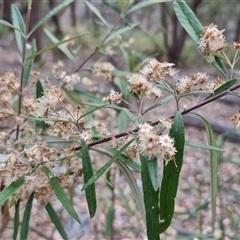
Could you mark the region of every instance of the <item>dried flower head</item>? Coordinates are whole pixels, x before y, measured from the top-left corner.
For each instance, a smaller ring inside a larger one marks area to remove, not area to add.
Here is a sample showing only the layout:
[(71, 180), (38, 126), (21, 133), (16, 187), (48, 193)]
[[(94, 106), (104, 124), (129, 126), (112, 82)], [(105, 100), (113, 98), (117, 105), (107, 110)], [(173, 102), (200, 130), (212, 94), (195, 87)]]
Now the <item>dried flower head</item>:
[(240, 49), (240, 43), (238, 42), (233, 42), (231, 46), (235, 49)]
[(109, 95), (108, 96), (103, 98), (103, 102), (109, 102), (109, 104), (119, 104), (121, 102), (122, 98), (122, 93), (115, 92), (114, 90), (111, 90)]
[(225, 42), (225, 37), (223, 34), (224, 30), (219, 31), (216, 24), (215, 26), (213, 23), (208, 26), (203, 27), (203, 31), (200, 38), (199, 47), (200, 51), (204, 54), (208, 62), (212, 62), (214, 61), (214, 57), (210, 52), (211, 50), (217, 52), (226, 49), (227, 45), (226, 40)]
[(234, 115), (230, 117), (230, 119), (235, 127), (238, 129), (240, 128), (240, 112), (239, 112)]
[(193, 84), (192, 80), (190, 80), (192, 79), (186, 76), (183, 77), (178, 80), (177, 86), (176, 84), (177, 90), (177, 92), (180, 93), (187, 91), (189, 91)]
[(112, 78), (112, 71), (116, 69), (115, 68), (110, 62), (97, 62), (99, 63), (95, 63), (92, 67), (93, 71), (96, 76), (100, 76), (104, 77), (107, 81), (110, 81)]

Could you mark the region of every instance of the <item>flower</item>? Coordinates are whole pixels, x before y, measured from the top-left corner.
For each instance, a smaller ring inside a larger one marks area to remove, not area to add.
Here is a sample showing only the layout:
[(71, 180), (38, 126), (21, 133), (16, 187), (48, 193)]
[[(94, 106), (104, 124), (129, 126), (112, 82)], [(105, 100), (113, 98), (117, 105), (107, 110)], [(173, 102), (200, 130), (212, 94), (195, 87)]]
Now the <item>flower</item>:
[(230, 117), (230, 119), (236, 128), (240, 128), (240, 112), (239, 112), (234, 115)]
[(153, 128), (150, 124), (146, 123), (145, 123), (143, 124), (142, 124), (138, 126), (139, 128), (139, 133), (141, 134), (145, 133), (149, 133)]
[(210, 52), (211, 50), (217, 52), (226, 49), (227, 45), (225, 40), (225, 36), (223, 34), (224, 30), (219, 31), (217, 28), (217, 25), (214, 25), (213, 23), (208, 26), (203, 27), (203, 31), (201, 35), (199, 43), (199, 47), (198, 47), (203, 54), (204, 54), (208, 62), (210, 62), (210, 63), (214, 61), (214, 57)]
[(109, 95), (108, 96), (103, 98), (103, 102), (109, 102), (109, 104), (115, 103), (119, 104), (121, 102), (122, 98), (122, 93), (115, 92), (114, 90), (111, 90)]
[(178, 80), (177, 87), (177, 92), (181, 93), (182, 92), (189, 91), (191, 87), (193, 84), (191, 80), (192, 79), (186, 76), (183, 77)]

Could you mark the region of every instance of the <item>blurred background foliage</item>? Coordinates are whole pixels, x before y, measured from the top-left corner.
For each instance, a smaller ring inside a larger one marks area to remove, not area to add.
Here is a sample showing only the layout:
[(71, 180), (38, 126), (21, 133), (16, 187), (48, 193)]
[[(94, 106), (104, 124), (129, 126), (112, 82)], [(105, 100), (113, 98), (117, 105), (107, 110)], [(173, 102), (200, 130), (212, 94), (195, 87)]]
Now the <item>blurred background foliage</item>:
[[(139, 24), (132, 30), (123, 36), (122, 43), (126, 43), (130, 39), (134, 39), (134, 48), (131, 48), (131, 56), (135, 63), (140, 63), (144, 58), (152, 56), (157, 58), (158, 60), (172, 62), (178, 65), (183, 66), (205, 64), (201, 55), (187, 35), (185, 31), (179, 24), (172, 10), (172, 3), (159, 3), (129, 14), (123, 19), (119, 25), (125, 25), (135, 23)], [(77, 32), (87, 31), (91, 33), (87, 38), (82, 38), (80, 44), (82, 49), (91, 49), (92, 45), (96, 46), (103, 38), (107, 34), (107, 29), (97, 17), (86, 5), (83, 1), (76, 1), (67, 8), (53, 17), (47, 27), (51, 29), (60, 39), (69, 34), (73, 34)], [(186, 1), (197, 16), (203, 26), (213, 23), (218, 25), (219, 29), (226, 29), (227, 42), (239, 41), (240, 35), (240, 4), (236, 4), (236, 1), (223, 1), (195, 0), (193, 1)], [(119, 6), (117, 1), (102, 0), (100, 1), (90, 1), (101, 13), (110, 27), (116, 22), (120, 14)], [(54, 0), (44, 1), (33, 0), (31, 23), (30, 28), (54, 7), (61, 2)], [(0, 10), (1, 8), (0, 18), (5, 20), (11, 22), (10, 5), (14, 3), (19, 7), (22, 13), (25, 13), (27, 9), (27, 1), (11, 0), (0, 0)], [(41, 49), (44, 43), (45, 35), (40, 27), (31, 38), (37, 38), (37, 48)], [(4, 29), (1, 25), (0, 36), (6, 33), (7, 29)], [(110, 61), (117, 63), (119, 61), (113, 58)], [(143, 1), (137, 0), (132, 4), (137, 4)]]

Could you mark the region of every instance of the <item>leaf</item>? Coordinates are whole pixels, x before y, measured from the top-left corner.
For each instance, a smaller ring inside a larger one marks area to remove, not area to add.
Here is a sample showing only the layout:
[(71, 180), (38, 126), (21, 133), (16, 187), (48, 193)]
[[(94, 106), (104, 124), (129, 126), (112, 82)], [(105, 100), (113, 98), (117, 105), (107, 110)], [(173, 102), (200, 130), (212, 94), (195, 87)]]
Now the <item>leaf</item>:
[(134, 123), (136, 123), (136, 122), (138, 119), (131, 113), (129, 109), (115, 105), (112, 105), (110, 104), (105, 107), (116, 109), (124, 112), (129, 119)]
[(172, 95), (170, 95), (162, 99), (156, 103), (152, 105), (146, 110), (143, 112), (145, 113), (162, 105), (172, 100), (173, 98), (174, 100), (174, 96)]
[(75, 1), (73, 0), (65, 0), (65, 1), (57, 6), (45, 15), (31, 30), (28, 35), (28, 37), (39, 27), (49, 19), (53, 16), (60, 11), (65, 8), (73, 2)]
[(159, 233), (158, 228), (159, 230), (159, 204), (158, 206), (159, 200), (159, 189), (155, 191), (152, 185), (149, 173), (147, 161), (149, 161), (147, 158), (142, 155), (140, 155), (141, 165), (141, 172), (143, 191), (143, 195), (146, 213), (146, 217), (147, 235), (148, 239), (154, 240), (156, 239), (160, 239)]
[(57, 38), (50, 32), (46, 29), (43, 30), (50, 39), (54, 44), (51, 45), (43, 49), (28, 57), (28, 59), (31, 58), (35, 57), (42, 54), (43, 53), (56, 48), (58, 47), (69, 59), (75, 63), (76, 63), (76, 60), (72, 53), (67, 49), (65, 45), (62, 45), (65, 43), (88, 34), (89, 33), (80, 34), (68, 39), (62, 40), (61, 41)]
[(28, 239), (29, 225), (31, 213), (32, 205), (34, 197), (34, 193), (32, 193), (29, 198), (26, 205), (24, 213), (22, 222), (21, 226), (20, 235), (20, 239)]
[(205, 99), (203, 100), (206, 100), (218, 94), (222, 93), (222, 92), (227, 90), (231, 87), (236, 83), (238, 82), (238, 79), (233, 79), (231, 80), (230, 80), (226, 82), (222, 85), (216, 89), (215, 89), (213, 93), (211, 94)]
[(158, 165), (158, 160), (155, 156), (155, 158), (153, 158), (147, 161), (147, 165), (149, 172), (149, 174), (151, 181), (153, 189), (156, 191), (159, 189), (159, 182)]
[(68, 237), (64, 229), (64, 228), (61, 223), (60, 219), (54, 209), (50, 202), (45, 206), (46, 211), (47, 211), (50, 218), (52, 222), (55, 226), (61, 236), (64, 240), (66, 239), (67, 240), (68, 238)]
[(105, 43), (107, 43), (114, 39), (119, 37), (120, 35), (129, 31), (133, 28), (137, 26), (138, 24), (139, 23), (135, 24), (129, 25), (131, 24), (126, 24), (126, 26), (120, 28), (112, 33), (104, 42)]
[[(23, 86), (25, 87), (27, 85), (30, 73), (32, 69), (33, 61), (34, 63), (34, 58), (30, 58), (32, 59), (27, 59), (24, 64), (23, 79)], [(36, 49), (36, 43), (35, 39), (32, 41), (31, 48), (28, 53), (28, 56), (33, 55), (35, 53)]]
[(72, 90), (72, 91), (65, 88), (63, 89), (64, 91), (70, 99), (82, 107), (84, 107), (84, 105), (79, 96), (79, 94), (76, 94), (75, 90)]
[(106, 236), (108, 237), (111, 236), (112, 231), (113, 227), (113, 221), (114, 217), (113, 204), (107, 199), (104, 201), (106, 202), (107, 212), (106, 220), (105, 235)]
[(24, 178), (24, 176), (21, 177), (15, 181), (11, 183), (8, 187), (4, 188), (4, 190), (0, 192), (0, 205), (1, 207), (3, 203), (13, 194), (22, 186), (25, 181)]
[(84, 1), (90, 10), (94, 13), (95, 13), (96, 16), (101, 20), (104, 25), (108, 28), (108, 24), (98, 9), (92, 4), (88, 1), (84, 0)]
[[(83, 141), (81, 141), (82, 155), (82, 162), (84, 179), (84, 183), (87, 183), (90, 178), (94, 175), (92, 165), (91, 160), (86, 143)], [(97, 206), (96, 199), (95, 185), (93, 182), (86, 190), (85, 188), (86, 198), (90, 215), (90, 218), (92, 218), (95, 214)]]
[(13, 240), (17, 240), (17, 238), (19, 227), (19, 218), (20, 204), (20, 200), (18, 200), (15, 205), (14, 221), (14, 227), (13, 236)]
[(19, 29), (8, 22), (4, 20), (0, 19), (0, 25), (4, 25), (5, 26), (13, 29), (20, 32), (23, 37), (24, 35), (24, 33)]
[(203, 144), (190, 141), (187, 141), (186, 139), (185, 144), (187, 146), (192, 146), (190, 147), (200, 148), (208, 150), (223, 152), (223, 150), (217, 147), (212, 146)]
[(125, 111), (121, 111), (119, 115), (118, 116), (117, 120), (118, 124), (118, 128), (119, 132), (125, 132), (125, 131), (127, 127), (128, 119), (125, 113), (123, 112)]
[[(141, 166), (135, 161), (131, 159), (130, 159), (126, 156), (122, 154), (121, 153), (118, 157), (119, 160), (127, 165), (133, 169), (139, 172), (141, 172)], [(106, 147), (107, 151), (111, 153), (113, 155), (117, 154), (117, 151), (116, 150), (112, 148)]]
[[(176, 15), (179, 21), (182, 26), (187, 32), (191, 38), (192, 38), (196, 45), (199, 45), (199, 41), (203, 28), (201, 24), (198, 20), (194, 13), (188, 6), (185, 1), (174, 1), (173, 4), (173, 8)], [(228, 79), (226, 69), (221, 59), (215, 56), (215, 60), (212, 64), (217, 70), (221, 72), (226, 79)]]
[(173, 160), (164, 165), (163, 174), (160, 193), (160, 233), (164, 232), (169, 226), (171, 222), (173, 215), (174, 211), (175, 199), (177, 192), (178, 187), (179, 175), (181, 170), (183, 159), (184, 146), (185, 142), (184, 125), (182, 116), (180, 112), (176, 112), (174, 117), (172, 126), (169, 134), (175, 141), (174, 145), (178, 151), (175, 156), (176, 166)]
[[(37, 99), (42, 97), (44, 94), (44, 90), (40, 80), (38, 79), (36, 83), (36, 97)], [(49, 125), (43, 121), (41, 121), (37, 120), (36, 123), (36, 131), (44, 131), (49, 128)]]
[(138, 3), (133, 6), (128, 10), (126, 14), (128, 14), (139, 10), (143, 8), (148, 7), (154, 4), (166, 2), (172, 2), (172, 0), (156, 0), (152, 1), (146, 1)]
[(222, 59), (215, 56), (215, 61), (211, 64), (220, 72), (221, 72), (224, 77), (228, 80), (228, 76), (227, 71), (223, 62)]
[(125, 145), (112, 157), (110, 161), (107, 162), (104, 166), (97, 170), (97, 171), (94, 176), (93, 176), (89, 179), (87, 183), (85, 183), (81, 190), (82, 191), (89, 187), (92, 184), (99, 178), (104, 174), (104, 173), (112, 164), (126, 148), (136, 139), (133, 139), (131, 140)]
[(173, 8), (176, 15), (179, 21), (182, 26), (187, 32), (191, 38), (192, 38), (196, 45), (200, 44), (199, 43), (199, 39), (202, 32), (203, 28), (201, 24), (196, 17), (194, 13), (188, 6), (185, 2), (186, 1), (174, 1), (173, 4)]
[(68, 199), (66, 194), (62, 188), (59, 182), (57, 177), (51, 177), (51, 173), (49, 169), (44, 166), (44, 170), (49, 179), (51, 186), (52, 186), (55, 193), (57, 197), (62, 204), (62, 205), (69, 214), (80, 224), (81, 224), (81, 222), (77, 214), (74, 209), (72, 204), (69, 199)]
[[(216, 206), (218, 190), (218, 152), (211, 150), (210, 151), (210, 166), (211, 186), (211, 202), (212, 222), (212, 228), (214, 232), (214, 227), (216, 219)], [(212, 130), (210, 125), (205, 118), (204, 118), (200, 115), (196, 113), (192, 113), (197, 116), (198, 116), (204, 121), (206, 129), (208, 140), (209, 145), (214, 146), (212, 147), (217, 147), (217, 146), (213, 131)]]
[(143, 200), (143, 197), (136, 180), (133, 175), (132, 173), (125, 163), (118, 160), (119, 161), (116, 161), (117, 166), (118, 166), (122, 173), (125, 177), (129, 186), (130, 186), (132, 195), (133, 195), (135, 201), (139, 211), (145, 223), (146, 221), (146, 215), (145, 208)]
[(21, 31), (16, 30), (14, 31), (15, 33), (15, 37), (19, 51), (20, 54), (23, 59), (23, 54), (24, 40), (22, 35), (21, 32), (24, 34), (25, 32), (25, 25), (21, 14), (19, 10), (15, 4), (12, 4), (11, 7), (11, 11), (13, 24), (15, 28), (20, 30)]
[[(72, 91), (71, 92), (71, 93), (76, 95), (78, 97), (83, 97), (95, 102), (102, 102), (102, 98), (100, 98), (95, 95), (88, 92), (75, 89)], [(68, 94), (69, 91), (65, 92)], [(66, 91), (65, 88), (64, 91)]]

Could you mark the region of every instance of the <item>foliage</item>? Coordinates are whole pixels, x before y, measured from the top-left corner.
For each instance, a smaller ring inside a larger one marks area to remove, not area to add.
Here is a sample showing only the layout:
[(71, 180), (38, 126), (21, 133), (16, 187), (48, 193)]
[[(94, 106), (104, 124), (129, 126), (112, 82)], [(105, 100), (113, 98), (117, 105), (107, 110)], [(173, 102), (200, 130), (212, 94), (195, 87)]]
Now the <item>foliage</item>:
[[(27, 50), (27, 43), (33, 32), (49, 19), (74, 1), (65, 1), (52, 10), (31, 29), (28, 29), (29, 19), (25, 22), (17, 6), (11, 5), (13, 24), (0, 20), (1, 25), (14, 29), (16, 42), (22, 62), (20, 84), (12, 72), (8, 72), (0, 77), (1, 86), (0, 91), (0, 120), (3, 127), (0, 133), (1, 160), (2, 164), (0, 169), (1, 179), (0, 206), (6, 206), (11, 199), (11, 205), (15, 205), (14, 229), (13, 238), (27, 239), (29, 230), (32, 206), (34, 199), (44, 206), (52, 222), (63, 239), (69, 239), (60, 217), (52, 204), (53, 200), (58, 199), (63, 208), (79, 224), (83, 223), (68, 194), (81, 178), (82, 184), (81, 190), (85, 192), (90, 218), (94, 218), (98, 204), (96, 182), (103, 177), (114, 197), (116, 185), (110, 175), (114, 165), (126, 178), (146, 228), (147, 239), (160, 239), (160, 235), (166, 231), (172, 222), (182, 165), (184, 165), (184, 149), (185, 145), (209, 150), (210, 154), (211, 195), (212, 231), (210, 238), (214, 235), (217, 211), (219, 155), (222, 151), (218, 145), (210, 125), (201, 115), (193, 111), (228, 94), (239, 96), (235, 91), (240, 87), (238, 80), (233, 78), (235, 65), (238, 60), (239, 43), (232, 43), (235, 54), (232, 63), (226, 55), (227, 45), (223, 31), (219, 31), (214, 23), (204, 28), (185, 1), (173, 1), (173, 9), (179, 22), (193, 40), (197, 47), (207, 60), (224, 77), (211, 82), (205, 73), (193, 73), (190, 77), (186, 76), (177, 79), (179, 70), (175, 68), (173, 63), (160, 62), (153, 58), (146, 59), (142, 53), (130, 51), (132, 42), (122, 44), (121, 35), (132, 31), (139, 24), (131, 22), (118, 26), (123, 19), (129, 19), (129, 15), (152, 4), (170, 2), (166, 0), (152, 2), (146, 1), (134, 5), (130, 2), (119, 1), (109, 6), (119, 13), (119, 17), (115, 25), (107, 21), (102, 13), (93, 4), (86, 0), (85, 4), (107, 30), (106, 36), (89, 56), (76, 66), (78, 60), (76, 56), (77, 50), (73, 48), (75, 40), (88, 35), (84, 33), (60, 40), (47, 30), (43, 30), (54, 44), (37, 51), (35, 40), (31, 41), (31, 48)], [(79, 75), (80, 69), (98, 52), (111, 56), (112, 49), (119, 49), (129, 70), (115, 69), (112, 63), (97, 61), (88, 70), (97, 77), (110, 81), (114, 79), (114, 83), (122, 92), (111, 90), (108, 96), (102, 97), (100, 84), (88, 79), (88, 75)], [(58, 47), (74, 64), (75, 70), (66, 72), (62, 63), (58, 62), (53, 68), (53, 73), (46, 78), (43, 74), (35, 72), (35, 82), (31, 76), (35, 57)], [(205, 122), (208, 145), (185, 140), (185, 130), (183, 116), (189, 113), (197, 115)], [(171, 101), (176, 105), (173, 115), (161, 117), (156, 121), (146, 118), (146, 113), (163, 108)], [(112, 236), (114, 223), (114, 207), (107, 198), (106, 202), (108, 214), (105, 236)], [(182, 107), (182, 99), (193, 99), (193, 95), (199, 95), (199, 102), (189, 108)], [(101, 156), (107, 162), (99, 169), (94, 160), (94, 156)], [(20, 227), (19, 215), (20, 202), (27, 201)], [(239, 113), (231, 117), (233, 124), (239, 127)], [(138, 185), (134, 172), (140, 173), (142, 187)], [(139, 102), (137, 107), (131, 104), (131, 96)], [(89, 91), (76, 89), (79, 82)], [(35, 86), (36, 97), (29, 90), (31, 86)], [(31, 1), (28, 1), (28, 17), (31, 13)], [(140, 66), (136, 64), (135, 58), (141, 59)], [(200, 208), (204, 208), (210, 202), (207, 200)], [(131, 208), (122, 194), (128, 209)], [(227, 73), (226, 64), (231, 68)], [(12, 120), (11, 126), (5, 124)], [(149, 106), (149, 99), (153, 100)], [(115, 134), (118, 127), (119, 133)]]

